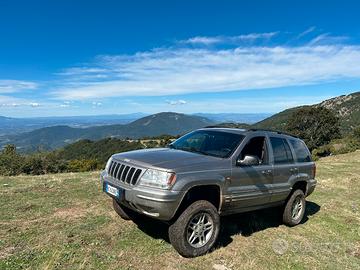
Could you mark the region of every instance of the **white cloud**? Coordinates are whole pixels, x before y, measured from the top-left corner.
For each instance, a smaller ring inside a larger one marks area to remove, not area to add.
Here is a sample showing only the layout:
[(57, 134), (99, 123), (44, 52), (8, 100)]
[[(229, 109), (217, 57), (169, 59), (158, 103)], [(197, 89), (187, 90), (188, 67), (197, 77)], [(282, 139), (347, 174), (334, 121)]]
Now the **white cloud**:
[(27, 100), (22, 98), (18, 98), (7, 96), (0, 95), (0, 107), (14, 108), (21, 107), (23, 108), (28, 107), (34, 108), (42, 106), (40, 103), (31, 100)]
[(39, 103), (35, 102), (31, 102), (29, 105), (34, 108), (37, 107), (41, 106), (40, 105)]
[(213, 37), (199, 36), (193, 37), (186, 40), (182, 40), (178, 43), (186, 44), (199, 45), (205, 45), (222, 44), (220, 43), (227, 44), (236, 44), (244, 42), (259, 40), (267, 40), (273, 37), (279, 33), (277, 32), (269, 32), (267, 33), (253, 33), (235, 36), (217, 36)]
[(12, 93), (17, 92), (23, 90), (29, 90), (36, 89), (38, 86), (38, 84), (33, 82), (28, 81), (14, 80), (0, 80), (0, 93)]
[(189, 39), (180, 41), (180, 43), (197, 44), (203, 44), (208, 45), (216, 43), (218, 43), (222, 42), (222, 38), (220, 37), (208, 37), (198, 36)]
[(183, 105), (187, 104), (187, 101), (183, 100), (179, 99), (181, 100), (169, 100), (165, 101), (170, 105), (174, 105), (172, 106), (179, 105)]
[(193, 93), (216, 92), (271, 88), (313, 84), (337, 80), (343, 78), (359, 78), (360, 46), (354, 45), (335, 44), (325, 45), (309, 44), (295, 47), (281, 46), (261, 46), (239, 47), (223, 49), (168, 48), (158, 49), (147, 52), (140, 52), (134, 55), (104, 56), (98, 57), (93, 67), (108, 70), (108, 80), (72, 80), (73, 76), (67, 76), (65, 82), (58, 88), (52, 91), (56, 98), (70, 100), (92, 99), (97, 98), (133, 96), (162, 96)]
[(310, 27), (301, 33), (295, 38), (298, 39), (299, 39), (315, 31), (316, 29), (316, 27), (314, 26), (312, 26)]
[(309, 43), (310, 46), (313, 45), (333, 44), (339, 44), (343, 43), (348, 40), (348, 37), (344, 36), (333, 36), (329, 34), (331, 33), (323, 33), (325, 34), (321, 34), (312, 39)]
[(92, 102), (93, 109), (94, 108), (103, 106), (102, 105), (102, 103), (100, 102)]

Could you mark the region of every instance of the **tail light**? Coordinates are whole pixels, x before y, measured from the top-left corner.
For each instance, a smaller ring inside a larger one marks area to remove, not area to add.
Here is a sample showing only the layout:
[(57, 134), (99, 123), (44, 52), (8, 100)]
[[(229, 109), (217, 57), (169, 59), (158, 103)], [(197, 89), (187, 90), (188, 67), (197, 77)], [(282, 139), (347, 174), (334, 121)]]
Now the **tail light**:
[(316, 173), (316, 165), (314, 162), (312, 169), (312, 179), (315, 179)]

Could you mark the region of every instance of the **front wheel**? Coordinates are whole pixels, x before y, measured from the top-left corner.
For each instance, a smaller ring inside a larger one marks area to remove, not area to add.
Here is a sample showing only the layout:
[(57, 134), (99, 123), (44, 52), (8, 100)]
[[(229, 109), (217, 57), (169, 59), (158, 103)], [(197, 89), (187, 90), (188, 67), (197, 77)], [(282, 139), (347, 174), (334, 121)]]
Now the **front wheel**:
[(220, 225), (220, 218), (216, 208), (210, 202), (202, 200), (192, 203), (169, 228), (169, 238), (172, 245), (177, 250), (179, 254), (185, 257), (193, 257), (200, 256), (208, 252), (216, 242), (219, 233)]
[(302, 220), (304, 216), (305, 212), (305, 208), (306, 204), (304, 192), (303, 191), (298, 189), (293, 192), (289, 198), (285, 206), (283, 214), (283, 221), (286, 225), (290, 226), (294, 226), (299, 224)]

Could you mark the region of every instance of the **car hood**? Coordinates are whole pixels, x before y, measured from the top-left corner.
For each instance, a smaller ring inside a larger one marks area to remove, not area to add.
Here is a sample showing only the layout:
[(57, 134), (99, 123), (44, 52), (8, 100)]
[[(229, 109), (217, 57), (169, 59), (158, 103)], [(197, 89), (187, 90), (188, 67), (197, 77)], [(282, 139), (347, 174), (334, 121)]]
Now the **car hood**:
[(113, 158), (122, 161), (129, 163), (137, 164), (144, 167), (151, 167), (164, 168), (162, 169), (177, 171), (186, 168), (190, 166), (194, 167), (198, 167), (202, 164), (204, 165), (204, 169), (208, 168), (208, 165), (222, 161), (223, 159), (191, 152), (184, 151), (175, 149), (165, 148), (155, 148), (153, 149), (136, 150), (134, 151), (126, 152), (113, 155)]

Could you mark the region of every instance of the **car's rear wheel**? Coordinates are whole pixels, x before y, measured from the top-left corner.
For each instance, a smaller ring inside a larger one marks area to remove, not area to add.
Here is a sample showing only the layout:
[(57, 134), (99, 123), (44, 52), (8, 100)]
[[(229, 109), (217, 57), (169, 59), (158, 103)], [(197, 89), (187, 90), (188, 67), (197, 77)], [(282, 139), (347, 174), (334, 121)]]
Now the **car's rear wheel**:
[(202, 255), (208, 252), (216, 242), (219, 233), (220, 225), (220, 218), (216, 208), (209, 201), (201, 200), (193, 203), (188, 207), (185, 210), (173, 224), (169, 228), (169, 238), (171, 243), (180, 254), (185, 257), (194, 257)]
[(286, 225), (290, 226), (294, 226), (299, 224), (302, 220), (304, 216), (306, 204), (304, 192), (302, 190), (298, 189), (297, 188), (290, 196), (285, 206), (283, 214), (283, 221)]
[(133, 219), (133, 218), (136, 214), (135, 212), (130, 209), (129, 209), (124, 206), (123, 206), (118, 202), (114, 199), (113, 200), (113, 207), (115, 211), (121, 218), (125, 220), (129, 220)]

